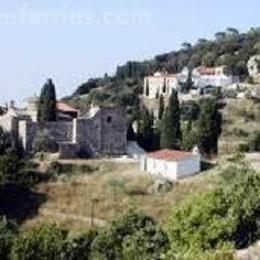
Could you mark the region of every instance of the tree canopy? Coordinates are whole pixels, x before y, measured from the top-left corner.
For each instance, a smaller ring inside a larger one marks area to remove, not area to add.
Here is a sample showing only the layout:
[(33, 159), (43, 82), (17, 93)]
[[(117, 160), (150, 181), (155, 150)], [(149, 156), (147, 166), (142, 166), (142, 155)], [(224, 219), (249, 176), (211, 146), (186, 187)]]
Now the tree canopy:
[(56, 93), (55, 86), (52, 81), (51, 79), (48, 79), (41, 91), (38, 108), (38, 121), (41, 123), (56, 121), (57, 119), (56, 102), (57, 104), (56, 97)]
[(162, 122), (161, 137), (160, 144), (161, 148), (165, 148), (172, 149), (180, 148), (181, 140), (180, 109), (178, 97), (178, 93), (174, 90), (169, 100), (169, 102), (165, 110)]

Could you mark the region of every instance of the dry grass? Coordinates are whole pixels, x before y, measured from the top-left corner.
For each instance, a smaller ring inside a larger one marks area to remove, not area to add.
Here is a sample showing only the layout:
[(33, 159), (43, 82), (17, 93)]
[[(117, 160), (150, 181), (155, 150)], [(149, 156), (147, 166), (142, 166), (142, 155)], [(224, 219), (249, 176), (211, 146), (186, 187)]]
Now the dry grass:
[[(153, 179), (147, 174), (140, 171), (138, 165), (133, 163), (118, 163), (106, 161), (86, 161), (90, 166), (99, 169), (91, 175), (70, 175), (69, 181), (43, 184), (39, 185), (36, 191), (47, 194), (48, 198), (46, 203), (40, 208), (40, 214), (36, 218), (25, 223), (25, 226), (32, 225), (48, 220), (57, 222), (58, 224), (75, 232), (79, 232), (83, 226), (87, 228), (88, 224), (80, 220), (82, 218), (91, 217), (91, 204), (94, 208), (94, 217), (103, 220), (110, 220), (114, 218), (119, 214), (124, 212), (131, 208), (139, 209), (152, 216), (160, 222), (164, 224), (167, 220), (173, 205), (179, 205), (187, 198), (199, 192), (212, 189), (215, 186), (217, 179), (209, 173), (184, 180), (178, 182), (169, 193), (162, 194), (150, 193), (149, 188), (153, 183)], [(68, 218), (57, 218), (54, 214), (64, 214), (70, 216), (79, 216), (79, 220)], [(51, 212), (53, 216), (47, 215), (43, 212)]]
[(224, 120), (223, 129), (222, 135), (220, 141), (220, 152), (225, 154), (230, 153), (237, 151), (238, 145), (243, 143), (247, 143), (249, 138), (249, 134), (260, 129), (260, 104), (255, 103), (253, 100), (241, 99), (229, 99), (226, 108), (224, 109), (223, 116)]

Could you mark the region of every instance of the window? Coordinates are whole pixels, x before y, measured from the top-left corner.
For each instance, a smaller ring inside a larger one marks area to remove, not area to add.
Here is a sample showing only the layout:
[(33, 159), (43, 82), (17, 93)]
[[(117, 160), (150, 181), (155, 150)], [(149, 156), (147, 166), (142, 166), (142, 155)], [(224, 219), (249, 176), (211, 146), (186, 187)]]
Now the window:
[(112, 122), (112, 118), (113, 117), (109, 116), (107, 118), (107, 123), (111, 123)]

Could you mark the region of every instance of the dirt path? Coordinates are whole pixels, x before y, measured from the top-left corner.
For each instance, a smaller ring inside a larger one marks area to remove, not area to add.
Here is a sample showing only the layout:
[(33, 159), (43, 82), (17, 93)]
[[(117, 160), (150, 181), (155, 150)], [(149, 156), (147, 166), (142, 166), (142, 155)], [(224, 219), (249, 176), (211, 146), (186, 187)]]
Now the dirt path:
[(59, 213), (55, 212), (45, 209), (44, 209), (40, 211), (41, 215), (48, 217), (51, 217), (56, 218), (62, 220), (69, 220), (78, 221), (86, 223), (90, 225), (92, 224), (96, 226), (104, 226), (106, 225), (106, 221), (96, 218), (91, 219), (90, 217), (85, 217), (77, 215), (71, 214)]

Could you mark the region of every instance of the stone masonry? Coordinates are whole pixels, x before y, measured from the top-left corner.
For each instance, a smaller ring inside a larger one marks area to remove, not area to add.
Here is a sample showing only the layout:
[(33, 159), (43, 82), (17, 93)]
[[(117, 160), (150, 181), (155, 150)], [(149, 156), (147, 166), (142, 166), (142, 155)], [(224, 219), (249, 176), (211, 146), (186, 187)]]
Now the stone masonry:
[[(59, 144), (59, 148), (60, 158), (72, 158), (77, 157), (81, 154), (86, 154), (93, 157), (108, 155), (121, 155), (126, 153), (126, 135), (127, 131), (126, 114), (125, 110), (121, 108), (105, 108), (93, 107), (86, 116), (75, 119), (72, 121), (65, 121), (49, 122), (44, 125), (43, 128), (50, 136), (54, 140)], [(20, 115), (14, 109), (10, 109), (5, 115), (0, 116), (0, 125), (5, 131), (10, 132), (17, 141), (20, 140), (26, 152), (31, 152), (33, 142), (37, 132), (40, 128), (37, 122), (33, 121), (30, 116)]]

